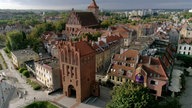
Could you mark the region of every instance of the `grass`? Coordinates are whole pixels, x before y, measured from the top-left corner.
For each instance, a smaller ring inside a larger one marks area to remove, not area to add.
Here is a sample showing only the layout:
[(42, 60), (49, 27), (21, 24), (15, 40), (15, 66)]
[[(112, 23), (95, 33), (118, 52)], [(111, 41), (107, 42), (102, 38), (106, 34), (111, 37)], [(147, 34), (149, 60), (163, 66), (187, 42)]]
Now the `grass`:
[(54, 105), (47, 101), (44, 101), (40, 102), (35, 102), (25, 107), (26, 108), (58, 108), (58, 107)]
[(32, 86), (31, 87), (35, 90), (37, 90), (41, 89), (41, 87), (38, 83), (33, 81), (28, 78), (27, 81), (28, 84)]
[(11, 58), (11, 51), (6, 48), (3, 49), (9, 58)]
[(3, 69), (1, 63), (0, 66), (0, 70), (2, 70)]
[(4, 58), (3, 57), (1, 53), (0, 52), (0, 57), (3, 61), (3, 63), (6, 69), (8, 68), (7, 63), (6, 63)]

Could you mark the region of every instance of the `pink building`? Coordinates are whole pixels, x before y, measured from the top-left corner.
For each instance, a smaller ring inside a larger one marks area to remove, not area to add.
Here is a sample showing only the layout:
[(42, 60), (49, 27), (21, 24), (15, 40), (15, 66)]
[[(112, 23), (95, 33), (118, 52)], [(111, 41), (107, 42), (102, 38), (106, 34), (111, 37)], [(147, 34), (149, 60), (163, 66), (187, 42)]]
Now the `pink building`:
[(159, 58), (152, 57), (148, 56), (140, 56), (138, 51), (134, 50), (127, 50), (127, 51), (121, 54), (116, 54), (113, 59), (112, 64), (109, 71), (108, 72), (108, 78), (113, 82), (117, 84), (121, 84), (128, 81), (131, 81), (135, 83), (141, 84), (145, 87), (148, 87), (153, 94), (157, 96), (161, 96), (162, 92), (162, 90), (168, 83), (168, 78), (166, 73), (163, 67)]

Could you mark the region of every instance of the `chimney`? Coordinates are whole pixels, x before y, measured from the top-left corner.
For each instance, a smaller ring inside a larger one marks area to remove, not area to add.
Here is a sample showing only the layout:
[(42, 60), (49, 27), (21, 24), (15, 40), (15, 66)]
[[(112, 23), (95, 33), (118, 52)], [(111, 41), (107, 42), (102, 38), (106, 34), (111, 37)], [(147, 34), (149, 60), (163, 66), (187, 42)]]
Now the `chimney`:
[(148, 63), (150, 66), (151, 62), (151, 55), (149, 58), (149, 63)]
[(92, 41), (91, 43), (92, 47), (94, 45), (94, 41)]

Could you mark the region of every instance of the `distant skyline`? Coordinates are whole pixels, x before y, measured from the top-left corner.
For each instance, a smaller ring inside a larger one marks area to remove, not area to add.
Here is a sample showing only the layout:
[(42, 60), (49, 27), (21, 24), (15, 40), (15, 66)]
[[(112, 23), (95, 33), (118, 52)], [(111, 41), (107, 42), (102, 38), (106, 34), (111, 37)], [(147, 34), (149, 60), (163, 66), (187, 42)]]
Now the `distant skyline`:
[[(180, 8), (183, 9), (192, 8), (192, 1), (190, 0), (96, 0), (97, 4), (99, 5), (100, 9), (154, 9), (158, 8), (162, 9), (176, 9)], [(93, 0), (0, 0), (0, 9), (60, 9), (69, 10), (73, 8), (76, 9), (80, 9), (85, 10), (87, 7), (92, 1)]]

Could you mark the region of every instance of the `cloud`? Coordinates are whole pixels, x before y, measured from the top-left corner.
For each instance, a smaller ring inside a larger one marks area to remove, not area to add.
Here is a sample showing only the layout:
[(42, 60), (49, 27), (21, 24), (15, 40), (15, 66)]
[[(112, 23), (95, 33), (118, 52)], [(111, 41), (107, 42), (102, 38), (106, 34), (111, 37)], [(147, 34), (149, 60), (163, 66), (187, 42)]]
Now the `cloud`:
[[(105, 9), (129, 9), (144, 8), (148, 9), (149, 8), (191, 8), (192, 4), (191, 0), (96, 0), (96, 1), (100, 7), (100, 8)], [(92, 0), (1, 0), (0, 3), (0, 8), (8, 8), (31, 9), (37, 9), (35, 8), (42, 9), (69, 9), (73, 8), (78, 9), (86, 9), (87, 5), (91, 3)]]

